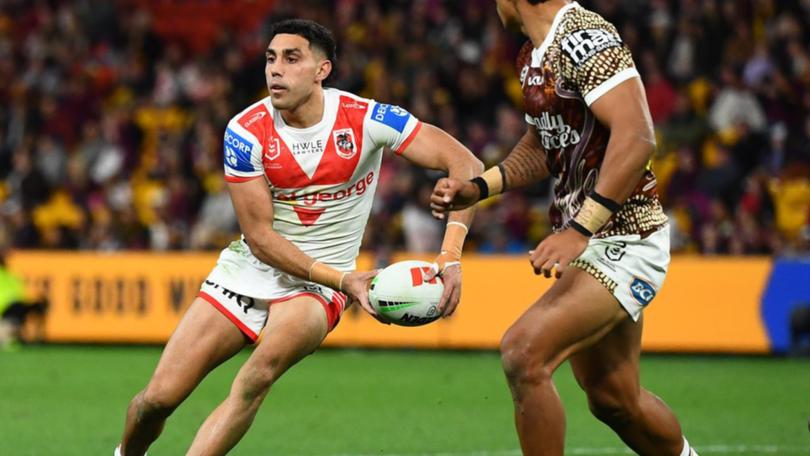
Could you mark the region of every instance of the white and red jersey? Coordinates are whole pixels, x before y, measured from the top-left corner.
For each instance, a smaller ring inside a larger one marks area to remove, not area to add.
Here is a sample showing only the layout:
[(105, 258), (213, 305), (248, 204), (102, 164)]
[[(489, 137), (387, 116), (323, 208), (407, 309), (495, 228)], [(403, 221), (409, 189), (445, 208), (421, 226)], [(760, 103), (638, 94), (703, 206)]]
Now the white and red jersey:
[(421, 122), (402, 108), (377, 102), (335, 89), (324, 89), (324, 111), (322, 121), (308, 128), (293, 128), (286, 124), (278, 111), (273, 108), (269, 97), (254, 104), (233, 118), (229, 123), (224, 137), (225, 177), (228, 182), (239, 182), (264, 175), (273, 194), (274, 229), (308, 255), (339, 270), (353, 270), (367, 220), (371, 209), (384, 147), (389, 147), (397, 153), (402, 153), (421, 128)]

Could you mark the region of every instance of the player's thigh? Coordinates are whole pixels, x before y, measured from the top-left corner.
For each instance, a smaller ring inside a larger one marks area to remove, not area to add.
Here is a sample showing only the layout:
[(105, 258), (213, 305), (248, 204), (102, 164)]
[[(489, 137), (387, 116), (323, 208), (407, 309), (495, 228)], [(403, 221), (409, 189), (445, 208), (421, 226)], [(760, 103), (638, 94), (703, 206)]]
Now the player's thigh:
[(643, 320), (643, 316), (636, 322), (629, 318), (620, 323), (597, 342), (572, 356), (570, 362), (575, 378), (582, 389), (586, 391), (591, 401), (602, 405), (611, 404), (615, 406), (634, 401), (640, 392), (639, 377), (639, 366)]
[(257, 346), (237, 376), (236, 384), (246, 388), (265, 388), (279, 377), (291, 366), (318, 348), (328, 332), (327, 314), (321, 301), (311, 295), (306, 295), (273, 304), (270, 309), (267, 322)]
[(544, 365), (539, 367), (554, 369), (568, 357), (599, 340), (615, 326), (628, 317), (611, 293), (590, 274), (578, 268), (569, 268), (541, 298), (520, 317), (506, 333), (501, 345), (505, 368), (510, 368), (509, 363), (522, 358), (527, 358)]
[(226, 317), (209, 303), (200, 298), (196, 298), (183, 317), (166, 345), (154, 374), (147, 389), (152, 394), (160, 396), (160, 400), (182, 401), (208, 372), (241, 350), (249, 342), (242, 332)]

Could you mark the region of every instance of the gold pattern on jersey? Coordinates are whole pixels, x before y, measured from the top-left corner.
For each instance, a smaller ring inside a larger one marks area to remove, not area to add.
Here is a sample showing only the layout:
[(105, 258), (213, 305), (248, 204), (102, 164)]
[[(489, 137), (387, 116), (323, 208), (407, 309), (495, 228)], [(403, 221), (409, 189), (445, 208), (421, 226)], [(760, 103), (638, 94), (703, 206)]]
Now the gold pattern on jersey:
[[(521, 78), (527, 122), (536, 128), (545, 152), (547, 169), (555, 179), (554, 196), (549, 215), (555, 232), (565, 229), (568, 222), (576, 217), (590, 192), (594, 190), (609, 142), (610, 131), (598, 121), (587, 105), (622, 81), (637, 76), (630, 50), (622, 41), (615, 27), (597, 14), (577, 6), (563, 10), (547, 46), (535, 50), (529, 41), (519, 53), (517, 70)], [(596, 238), (618, 235), (638, 234), (645, 236), (657, 230), (667, 219), (658, 200), (655, 176), (651, 169), (647, 169), (629, 198), (595, 234)]]

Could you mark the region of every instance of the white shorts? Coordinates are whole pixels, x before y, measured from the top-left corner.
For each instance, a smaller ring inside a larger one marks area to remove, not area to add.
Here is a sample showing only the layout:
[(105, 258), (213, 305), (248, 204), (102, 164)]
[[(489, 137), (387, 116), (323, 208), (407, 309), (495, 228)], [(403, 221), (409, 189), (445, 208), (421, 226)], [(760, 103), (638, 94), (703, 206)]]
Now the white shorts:
[(202, 284), (199, 296), (210, 303), (228, 318), (250, 339), (255, 342), (266, 323), (273, 304), (304, 296), (310, 296), (321, 302), (326, 312), (329, 332), (336, 326), (346, 305), (347, 299), (346, 295), (319, 284), (294, 277), (258, 261), (243, 241), (234, 241), (230, 246), (222, 251), (216, 265), (206, 280)]
[(590, 240), (586, 250), (570, 264), (591, 274), (614, 295), (620, 304), (636, 322), (639, 319), (642, 311), (653, 299), (662, 285), (666, 275), (670, 261), (670, 230), (668, 224), (643, 239), (639, 235), (617, 236)]

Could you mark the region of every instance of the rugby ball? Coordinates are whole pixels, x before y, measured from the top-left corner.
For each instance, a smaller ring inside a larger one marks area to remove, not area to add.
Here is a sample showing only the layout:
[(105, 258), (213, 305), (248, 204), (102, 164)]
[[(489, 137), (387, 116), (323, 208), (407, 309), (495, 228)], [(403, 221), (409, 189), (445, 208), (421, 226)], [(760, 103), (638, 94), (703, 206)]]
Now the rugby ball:
[(434, 321), (440, 317), (438, 307), (440, 299), (444, 290), (444, 286), (440, 276), (427, 281), (425, 275), (430, 270), (431, 262), (410, 260), (393, 263), (381, 271), (372, 281), (369, 293), (370, 304), (385, 321), (402, 326), (421, 326)]

